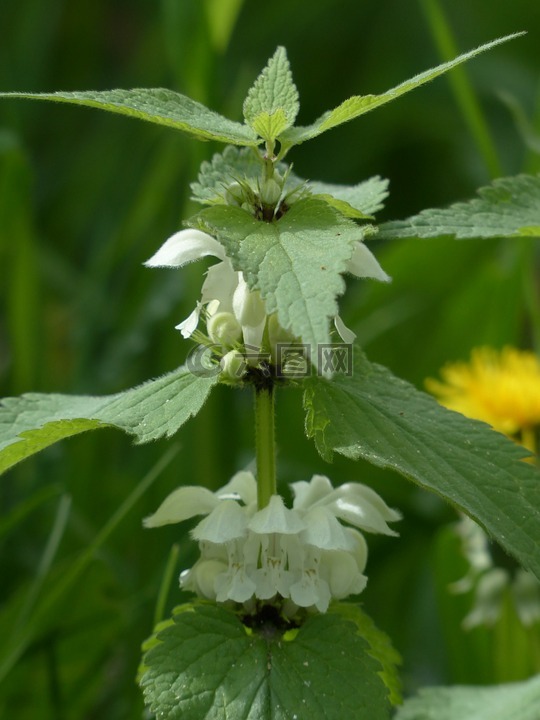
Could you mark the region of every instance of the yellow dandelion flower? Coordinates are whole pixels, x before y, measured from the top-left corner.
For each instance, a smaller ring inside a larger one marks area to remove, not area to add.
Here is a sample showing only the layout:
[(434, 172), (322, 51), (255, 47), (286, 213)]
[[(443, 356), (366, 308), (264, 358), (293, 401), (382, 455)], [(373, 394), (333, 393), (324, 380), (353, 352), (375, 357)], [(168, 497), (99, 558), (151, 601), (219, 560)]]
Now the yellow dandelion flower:
[(470, 362), (449, 363), (441, 369), (442, 382), (432, 379), (426, 380), (426, 387), (445, 406), (469, 417), (487, 422), (496, 430), (516, 439), (533, 452), (536, 450), (535, 435), (540, 423), (540, 359), (532, 352), (506, 347), (499, 351), (486, 346), (472, 350)]

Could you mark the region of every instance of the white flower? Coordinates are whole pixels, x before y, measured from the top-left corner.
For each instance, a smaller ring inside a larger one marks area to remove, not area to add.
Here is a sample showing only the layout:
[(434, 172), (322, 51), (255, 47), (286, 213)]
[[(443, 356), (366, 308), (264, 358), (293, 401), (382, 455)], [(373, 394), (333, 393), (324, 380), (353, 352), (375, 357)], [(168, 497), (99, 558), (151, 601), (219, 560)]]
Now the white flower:
[[(202, 311), (206, 311), (208, 332), (211, 340), (229, 350), (233, 347), (235, 341), (242, 340), (244, 345), (257, 350), (261, 348), (267, 317), (264, 303), (258, 291), (250, 291), (241, 272), (235, 271), (221, 244), (211, 236), (194, 228), (175, 232), (145, 264), (148, 267), (181, 267), (193, 261), (209, 255), (217, 258), (221, 261), (208, 269), (202, 288), (202, 297), (193, 312), (177, 326), (185, 338), (191, 337), (197, 328)], [(352, 256), (347, 265), (346, 271), (360, 278), (372, 278), (387, 282), (389, 278), (368, 248), (361, 242), (357, 242)], [(336, 315), (335, 326), (343, 341), (350, 343), (356, 336), (345, 326), (340, 318)], [(291, 335), (282, 329), (281, 334), (292, 340)]]
[[(257, 511), (256, 496), (256, 481), (252, 474), (244, 471), (236, 474), (228, 484), (215, 493), (200, 487), (181, 487), (169, 495), (155, 513), (144, 521), (145, 527), (155, 527), (184, 520), (197, 515), (207, 515), (192, 531), (192, 535), (199, 543), (201, 555), (193, 567), (180, 575), (181, 586), (204, 597), (221, 602), (249, 603), (256, 599), (270, 601), (280, 598), (287, 602), (291, 613), (300, 607), (326, 611), (331, 600), (359, 593), (364, 589), (368, 578), (363, 574), (367, 560), (367, 545), (360, 530), (395, 535), (386, 523), (400, 519), (399, 513), (389, 508), (373, 489), (356, 483), (349, 483), (334, 489), (326, 476), (314, 475), (310, 482), (292, 483), (294, 500), (292, 509), (287, 508), (280, 496), (274, 494), (265, 508)], [(343, 527), (342, 521), (355, 527)]]
[(474, 601), (472, 609), (463, 620), (463, 628), (470, 629), (481, 625), (492, 626), (499, 621), (505, 601), (505, 596), (509, 593), (520, 621), (527, 628), (540, 620), (540, 583), (530, 572), (518, 567), (513, 571), (497, 566), (490, 551), (489, 539), (483, 529), (467, 516), (463, 516), (455, 528), (462, 541), (462, 551), (470, 566), (467, 575), (451, 585), (451, 590), (456, 593), (464, 593), (474, 590)]

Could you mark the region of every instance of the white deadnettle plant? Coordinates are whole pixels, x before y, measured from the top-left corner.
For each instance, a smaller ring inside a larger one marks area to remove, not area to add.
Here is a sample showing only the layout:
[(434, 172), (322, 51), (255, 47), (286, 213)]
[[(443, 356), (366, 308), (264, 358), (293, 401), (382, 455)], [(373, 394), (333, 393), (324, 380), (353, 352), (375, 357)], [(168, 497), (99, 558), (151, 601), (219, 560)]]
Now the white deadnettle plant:
[(220, 602), (232, 601), (243, 604), (248, 610), (258, 600), (270, 601), (280, 598), (285, 600), (283, 607), (285, 613), (294, 614), (299, 607), (326, 611), (331, 601), (360, 593), (366, 585), (367, 544), (361, 531), (397, 535), (386, 523), (400, 519), (400, 514), (387, 506), (373, 489), (358, 483), (348, 483), (334, 489), (327, 477), (315, 474), (309, 482), (302, 481), (291, 484), (294, 498), (292, 509), (287, 508), (280, 495), (273, 495), (266, 507), (257, 511), (257, 483), (251, 472), (243, 471), (236, 474), (229, 483), (214, 493), (205, 488), (193, 486), (181, 487), (169, 495), (155, 513), (143, 522), (146, 527), (151, 528), (182, 521), (200, 514), (208, 515), (192, 531), (193, 538), (199, 542), (201, 556), (192, 568), (183, 572), (180, 577), (181, 586), (203, 597)]

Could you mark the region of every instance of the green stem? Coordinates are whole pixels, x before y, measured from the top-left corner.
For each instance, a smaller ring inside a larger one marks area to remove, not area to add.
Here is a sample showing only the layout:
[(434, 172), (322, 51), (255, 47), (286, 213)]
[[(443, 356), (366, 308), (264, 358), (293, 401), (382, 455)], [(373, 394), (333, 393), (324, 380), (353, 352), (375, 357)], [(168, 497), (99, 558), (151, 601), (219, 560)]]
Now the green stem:
[(180, 549), (179, 544), (174, 544), (171, 548), (159, 590), (154, 616), (154, 627), (164, 619), (167, 600), (176, 571)]
[[(484, 115), (467, 75), (466, 70), (462, 67), (457, 67), (450, 72), (448, 77), (458, 104), (471, 133), (483, 158), (490, 176), (494, 178), (502, 175), (502, 167)], [(419, 0), (440, 54), (446, 62), (458, 54), (457, 46), (448, 22), (438, 0)]]
[(274, 405), (274, 393), (273, 386), (255, 389), (255, 430), (258, 502), (259, 509), (266, 507), (270, 500), (271, 496), (277, 493), (275, 465)]

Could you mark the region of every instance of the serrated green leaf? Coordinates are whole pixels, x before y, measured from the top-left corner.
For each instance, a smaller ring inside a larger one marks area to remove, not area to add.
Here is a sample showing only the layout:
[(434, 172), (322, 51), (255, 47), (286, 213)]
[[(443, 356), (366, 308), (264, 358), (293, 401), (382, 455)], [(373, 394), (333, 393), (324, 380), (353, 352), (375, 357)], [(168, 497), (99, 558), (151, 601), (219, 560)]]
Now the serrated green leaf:
[(388, 196), (388, 180), (380, 178), (379, 176), (375, 176), (353, 186), (326, 183), (314, 181), (309, 181), (309, 188), (313, 194), (328, 195), (339, 201), (345, 202), (364, 216), (370, 216), (376, 213), (384, 207), (384, 201)]
[(381, 664), (371, 656), (369, 643), (361, 636), (357, 625), (335, 613), (313, 616), (295, 632), (284, 635), (269, 623), (261, 633), (248, 630), (234, 613), (216, 605), (199, 603), (174, 610), (173, 623), (157, 634), (158, 642), (143, 657), (144, 672), (141, 682), (146, 701), (151, 711), (164, 720), (231, 720), (342, 720), (349, 717), (358, 720), (388, 720), (390, 709), (386, 687), (380, 676)]
[(425, 688), (420, 690), (419, 695), (406, 701), (396, 714), (395, 720), (537, 720), (540, 716), (540, 677), (536, 676), (524, 682), (506, 684), (488, 687), (477, 687), (465, 686)]
[(247, 124), (262, 138), (271, 141), (278, 137), (282, 132), (293, 125), (299, 109), (299, 102), (298, 93), (293, 81), (291, 72), (285, 49), (279, 46), (276, 51), (251, 88), (244, 103), (244, 116)]
[(434, 492), (479, 522), (495, 540), (540, 579), (540, 475), (534, 466), (521, 460), (530, 453), (482, 423), (466, 418), (441, 406), (431, 397), (392, 375), (385, 367), (369, 363), (359, 348), (355, 348), (355, 359), (352, 378), (337, 374), (331, 382), (319, 377), (309, 378), (306, 382), (305, 404), (307, 434), (314, 439), (320, 454), (329, 461), (334, 451), (353, 459), (362, 458), (378, 466), (393, 469), (424, 488)]
[(405, 220), (385, 223), (380, 226), (381, 237), (392, 238), (433, 238), (443, 236), (453, 236), (458, 239), (500, 237), (509, 238), (525, 236), (540, 236), (540, 176), (518, 175), (519, 176), (496, 179), (491, 185), (478, 189), (479, 197), (466, 202), (456, 203), (445, 209), (427, 209)]
[(336, 297), (344, 292), (345, 285), (341, 274), (345, 271), (356, 242), (361, 240), (368, 230), (347, 219), (323, 201), (309, 197), (298, 201), (278, 220), (270, 223), (257, 220), (240, 208), (221, 206), (208, 207), (190, 220), (190, 224), (213, 235), (222, 243), (236, 270), (242, 270), (250, 289), (259, 289), (265, 301), (268, 314), (277, 312), (280, 324), (314, 348), (318, 343), (329, 343), (329, 320), (338, 313)]
[(0, 93), (1, 98), (22, 98), (60, 102), (93, 107), (133, 117), (180, 130), (200, 140), (211, 140), (244, 146), (256, 146), (260, 142), (252, 129), (245, 125), (230, 120), (199, 103), (179, 93), (170, 90), (159, 88), (151, 89), (140, 88), (128, 90), (118, 89), (104, 91), (89, 91), (42, 93)]
[(490, 42), (427, 71), (423, 72), (380, 95), (353, 96), (334, 109), (325, 113), (311, 125), (304, 127), (294, 127), (284, 132), (279, 139), (286, 146), (296, 145), (313, 138), (330, 129), (351, 120), (395, 99), (433, 79), (481, 53), (509, 40), (524, 34), (525, 33), (517, 33)]
[(359, 606), (352, 603), (337, 603), (330, 606), (328, 612), (338, 614), (342, 617), (349, 620), (355, 624), (361, 637), (366, 639), (370, 647), (369, 654), (380, 663), (382, 669), (379, 673), (389, 691), (389, 697), (392, 704), (397, 705), (402, 702), (401, 687), (401, 680), (397, 668), (401, 663), (401, 657), (392, 645), (389, 637), (377, 627), (373, 621)]
[(317, 199), (321, 199), (346, 217), (358, 220), (373, 220), (374, 216), (367, 215), (353, 207), (351, 204), (344, 200), (338, 199), (331, 195), (323, 193), (317, 193), (312, 196)]
[(211, 161), (205, 161), (201, 164), (197, 182), (190, 184), (194, 200), (203, 204), (225, 204), (225, 191), (229, 185), (240, 180), (250, 180), (255, 181), (261, 177), (263, 165), (261, 161), (251, 149), (228, 146), (223, 152), (214, 154)]
[[(228, 188), (234, 183), (245, 182), (257, 193), (263, 177), (263, 160), (253, 148), (240, 148), (228, 145), (222, 153), (216, 153), (209, 162), (205, 161), (201, 164), (197, 182), (190, 184), (193, 195), (192, 199), (202, 204), (225, 204), (227, 201), (225, 196)], [(305, 182), (293, 174), (285, 163), (280, 163), (275, 164), (275, 170), (285, 177), (284, 188), (284, 194), (288, 194)]]
[(184, 366), (164, 376), (147, 382), (140, 386), (110, 396), (75, 396), (56, 394), (27, 394), (17, 397), (3, 399), (0, 405), (0, 473), (27, 457), (60, 440), (86, 431), (109, 426), (115, 427), (135, 436), (136, 442), (142, 443), (175, 433), (183, 423), (199, 411), (212, 388), (219, 380), (218, 376), (202, 377), (193, 374)]

